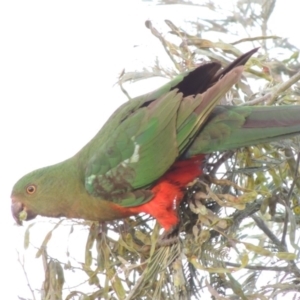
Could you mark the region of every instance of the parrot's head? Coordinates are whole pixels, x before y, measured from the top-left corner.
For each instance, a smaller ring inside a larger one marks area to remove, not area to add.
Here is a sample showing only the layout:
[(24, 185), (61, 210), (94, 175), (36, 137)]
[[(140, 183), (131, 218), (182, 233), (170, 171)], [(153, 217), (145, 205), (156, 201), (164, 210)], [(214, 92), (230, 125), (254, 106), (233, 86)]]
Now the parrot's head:
[(57, 210), (62, 202), (60, 197), (58, 197), (57, 189), (60, 189), (64, 181), (61, 175), (60, 175), (52, 166), (36, 170), (24, 176), (14, 185), (11, 196), (11, 206), (12, 214), (17, 224), (21, 225), (23, 220), (30, 220), (34, 218), (38, 215), (53, 217), (59, 217)]

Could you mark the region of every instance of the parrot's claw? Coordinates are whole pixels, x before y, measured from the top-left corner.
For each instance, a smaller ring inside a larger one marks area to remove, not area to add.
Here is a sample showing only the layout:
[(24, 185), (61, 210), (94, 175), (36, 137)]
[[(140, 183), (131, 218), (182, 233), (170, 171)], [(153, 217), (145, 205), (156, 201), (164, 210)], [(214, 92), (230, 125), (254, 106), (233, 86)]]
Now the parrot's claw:
[(174, 225), (171, 229), (164, 231), (164, 232), (159, 239), (157, 243), (158, 248), (159, 247), (168, 246), (175, 244), (179, 242), (179, 225)]

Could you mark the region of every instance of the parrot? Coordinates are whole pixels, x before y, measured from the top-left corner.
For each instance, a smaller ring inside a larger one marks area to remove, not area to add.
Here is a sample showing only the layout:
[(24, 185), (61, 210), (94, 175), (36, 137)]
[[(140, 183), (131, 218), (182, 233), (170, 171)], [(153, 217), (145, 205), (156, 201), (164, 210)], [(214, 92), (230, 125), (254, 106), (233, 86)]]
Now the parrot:
[(215, 61), (203, 63), (194, 69), (179, 75), (158, 89), (138, 97), (130, 99), (118, 108), (94, 137), (76, 154), (62, 162), (33, 171), (23, 177), (14, 185), (11, 195), (11, 208), (13, 217), (20, 226), (23, 221), (32, 219), (39, 215), (56, 218), (63, 217), (103, 222), (121, 219), (143, 213), (150, 214), (168, 232), (179, 223), (178, 208), (184, 197), (186, 186), (202, 174), (206, 154), (260, 144), (286, 138), (300, 133), (300, 106), (291, 105), (271, 107), (219, 105), (220, 99), (241, 79), (246, 62), (259, 48), (255, 48), (237, 58), (223, 69), (221, 63)]

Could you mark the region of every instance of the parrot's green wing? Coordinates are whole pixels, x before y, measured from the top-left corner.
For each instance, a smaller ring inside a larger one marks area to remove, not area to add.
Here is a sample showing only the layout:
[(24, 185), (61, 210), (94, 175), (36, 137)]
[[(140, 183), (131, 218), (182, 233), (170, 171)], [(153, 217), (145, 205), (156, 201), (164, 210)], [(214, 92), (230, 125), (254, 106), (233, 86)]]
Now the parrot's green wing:
[[(160, 89), (161, 96), (154, 100), (152, 94), (135, 99), (114, 114), (103, 129), (88, 146), (90, 155), (85, 175), (85, 185), (88, 192), (96, 196), (113, 201), (123, 206), (134, 206), (144, 203), (152, 198), (152, 192), (146, 188), (165, 173), (178, 157), (192, 141), (201, 126), (206, 120), (209, 114), (218, 101), (239, 79), (243, 68), (236, 68), (202, 94), (184, 97), (176, 88), (168, 92)], [(206, 86), (210, 83), (221, 66), (215, 62), (200, 67), (205, 75)], [(175, 86), (172, 81), (168, 88)], [(156, 90), (155, 97), (159, 94)], [(185, 76), (180, 82), (184, 82)]]
[(130, 205), (132, 200), (135, 205), (152, 197), (151, 191), (142, 190), (131, 193), (133, 189), (137, 189), (149, 184), (163, 174), (168, 167), (172, 164), (178, 155), (178, 150), (176, 144), (176, 135), (174, 132), (176, 121), (176, 113), (181, 100), (181, 95), (175, 90), (165, 95), (157, 101), (151, 102), (151, 104), (140, 108), (134, 112), (115, 127), (108, 138), (99, 148), (89, 161), (86, 172), (86, 179), (85, 184), (86, 188), (91, 194), (115, 201), (122, 200), (122, 205)]

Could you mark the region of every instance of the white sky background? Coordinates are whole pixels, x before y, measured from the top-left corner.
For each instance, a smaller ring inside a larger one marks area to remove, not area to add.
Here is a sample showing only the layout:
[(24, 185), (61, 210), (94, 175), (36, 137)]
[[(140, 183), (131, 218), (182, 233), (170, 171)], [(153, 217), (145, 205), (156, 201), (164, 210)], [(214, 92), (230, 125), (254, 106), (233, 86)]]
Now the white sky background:
[[(160, 44), (144, 26), (145, 20), (150, 19), (162, 24), (162, 20), (170, 19), (178, 26), (178, 19), (200, 16), (201, 12), (187, 7), (167, 6), (169, 7), (151, 6), (150, 3), (137, 0), (93, 1), (72, 1), (1, 1), (0, 6), (0, 132), (1, 136), (0, 161), (1, 170), (0, 174), (1, 184), (0, 194), (2, 215), (0, 219), (1, 242), (0, 253), (1, 274), (6, 277), (5, 286), (1, 286), (1, 295), (11, 295), (8, 299), (17, 299), (17, 295), (31, 297), (20, 266), (17, 262), (16, 248), (22, 249), (24, 228), (16, 227), (10, 213), (10, 194), (13, 184), (23, 175), (34, 169), (59, 162), (73, 155), (93, 137), (116, 107), (126, 100), (117, 88), (112, 88), (124, 66), (129, 70), (131, 65), (150, 66), (155, 57), (155, 53), (162, 55)], [(271, 21), (273, 33), (290, 39), (300, 47), (300, 40), (298, 31), (298, 9), (295, 9), (295, 0), (277, 0), (277, 6)], [(32, 259), (26, 266), (29, 272), (41, 265), (41, 261)], [(40, 231), (43, 238), (47, 230), (38, 226), (34, 232)], [(42, 273), (35, 276), (36, 283), (42, 283)], [(84, 252), (84, 244), (80, 245)]]

